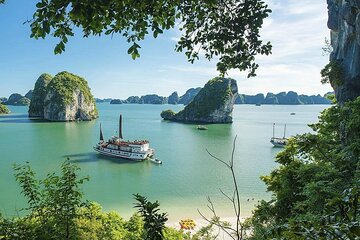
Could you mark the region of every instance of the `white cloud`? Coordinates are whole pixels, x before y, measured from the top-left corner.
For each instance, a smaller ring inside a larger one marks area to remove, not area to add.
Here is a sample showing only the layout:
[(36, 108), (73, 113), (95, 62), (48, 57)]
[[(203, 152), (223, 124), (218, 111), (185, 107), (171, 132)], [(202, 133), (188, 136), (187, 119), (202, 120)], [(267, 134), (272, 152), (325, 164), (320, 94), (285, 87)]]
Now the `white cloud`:
[[(324, 44), (324, 38), (330, 34), (326, 26), (327, 16), (326, 1), (302, 0), (266, 0), (273, 12), (269, 18), (265, 19), (261, 34), (261, 38), (265, 41), (271, 41), (273, 46), (273, 54), (268, 56), (257, 56), (257, 62), (260, 66), (256, 77), (247, 79), (247, 72), (241, 72), (237, 69), (229, 71), (229, 76), (238, 80), (239, 92), (249, 94), (288, 91), (293, 90), (299, 93), (310, 94), (324, 93), (332, 90), (330, 86), (325, 86), (320, 83), (320, 71), (329, 59), (322, 56), (322, 48)], [(216, 59), (210, 62), (203, 59), (192, 64), (179, 60), (161, 64), (153, 71), (159, 74), (152, 77), (150, 72), (147, 73), (147, 83), (142, 85), (141, 92), (131, 92), (131, 94), (138, 95), (151, 91), (165, 96), (176, 90), (180, 93), (191, 87), (201, 86), (208, 80), (218, 75), (216, 68)], [(119, 87), (136, 85), (137, 71), (129, 77), (129, 68), (126, 74), (111, 74), (111, 78), (122, 79)], [(167, 41), (172, 42), (179, 40), (181, 32), (177, 29), (171, 31)], [(184, 57), (179, 54), (179, 59)]]
[(238, 81), (240, 92), (253, 93), (261, 92), (265, 93), (268, 91), (276, 92), (292, 90), (307, 94), (324, 93), (332, 90), (330, 86), (325, 86), (320, 83), (320, 76), (319, 72), (328, 60), (327, 57), (322, 56), (322, 48), (324, 44), (324, 38), (329, 35), (329, 31), (326, 26), (327, 14), (326, 1), (300, 0), (266, 0), (273, 12), (269, 18), (265, 20), (263, 27), (261, 31), (261, 36), (264, 41), (271, 41), (273, 48), (272, 55), (266, 56), (258, 56), (257, 61), (260, 66), (257, 72), (257, 77), (249, 79), (245, 78), (246, 74), (235, 70), (230, 71), (229, 75), (239, 80)]

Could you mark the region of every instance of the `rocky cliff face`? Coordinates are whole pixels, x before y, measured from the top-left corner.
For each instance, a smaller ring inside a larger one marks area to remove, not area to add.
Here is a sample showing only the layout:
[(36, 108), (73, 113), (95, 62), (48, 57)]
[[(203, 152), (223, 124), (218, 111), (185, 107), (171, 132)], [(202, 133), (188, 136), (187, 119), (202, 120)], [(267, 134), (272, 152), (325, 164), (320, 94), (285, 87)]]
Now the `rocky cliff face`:
[(46, 73), (45, 73), (41, 75), (40, 76), (37, 80), (34, 87), (34, 91), (32, 92), (31, 101), (28, 113), (29, 113), (29, 117), (39, 117), (43, 118), (44, 116), (44, 102), (46, 95), (47, 90), (47, 86), (51, 80), (52, 76)]
[(328, 6), (328, 26), (331, 31), (331, 43), (333, 50), (330, 56), (330, 61), (336, 61), (340, 66), (344, 74), (343, 82), (338, 86), (333, 86), (337, 100), (341, 104), (348, 100), (354, 99), (360, 95), (360, 0), (327, 0)]
[(176, 91), (172, 93), (168, 98), (168, 104), (177, 104), (179, 101), (179, 97), (177, 92)]
[(44, 119), (51, 121), (68, 121), (83, 120), (88, 121), (98, 117), (95, 101), (86, 82), (83, 78), (67, 72), (61, 72), (54, 77), (50, 82), (47, 88), (47, 91), (44, 103)]
[(50, 100), (57, 94), (51, 91), (46, 95), (45, 102), (49, 102), (44, 106), (44, 119), (51, 121), (68, 121), (83, 120), (88, 121), (98, 117), (94, 115), (95, 109), (95, 104), (88, 104), (83, 93), (77, 88), (72, 94), (73, 100), (69, 104), (63, 105), (57, 103)]
[[(186, 122), (213, 123), (232, 123), (232, 116), (233, 106), (238, 95), (238, 90), (236, 81), (234, 79), (217, 77), (211, 80), (206, 84), (189, 104), (181, 111), (176, 114), (170, 119), (168, 117), (166, 118), (173, 121)], [(162, 115), (164, 116), (164, 111)]]
[(29, 99), (30, 101), (32, 98), (33, 90), (29, 90), (25, 95), (25, 97)]
[(187, 90), (185, 94), (180, 97), (178, 103), (181, 104), (188, 105), (195, 97), (200, 91), (202, 89), (199, 87), (197, 88), (191, 88)]

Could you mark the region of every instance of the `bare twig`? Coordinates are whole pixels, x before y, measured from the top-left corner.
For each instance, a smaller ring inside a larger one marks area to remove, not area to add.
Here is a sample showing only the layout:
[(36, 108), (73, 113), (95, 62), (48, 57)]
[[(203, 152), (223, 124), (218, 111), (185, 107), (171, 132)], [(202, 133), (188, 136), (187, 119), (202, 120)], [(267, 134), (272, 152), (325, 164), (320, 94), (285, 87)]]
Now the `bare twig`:
[(230, 196), (220, 189), (220, 192), (232, 203), (234, 211), (236, 218), (236, 229), (225, 225), (224, 222), (220, 222), (220, 217), (216, 213), (214, 205), (209, 197), (207, 197), (208, 203), (207, 207), (208, 207), (213, 216), (210, 220), (206, 217), (198, 210), (199, 213), (205, 221), (218, 227), (222, 230), (234, 240), (239, 240), (243, 239), (244, 235), (244, 227), (241, 221), (240, 216), (241, 212), (240, 197), (238, 185), (234, 168), (234, 162), (237, 136), (234, 138), (230, 162), (227, 162), (217, 157), (211, 153), (206, 149), (207, 153), (213, 158), (226, 166), (230, 170), (234, 186), (234, 191), (232, 197)]

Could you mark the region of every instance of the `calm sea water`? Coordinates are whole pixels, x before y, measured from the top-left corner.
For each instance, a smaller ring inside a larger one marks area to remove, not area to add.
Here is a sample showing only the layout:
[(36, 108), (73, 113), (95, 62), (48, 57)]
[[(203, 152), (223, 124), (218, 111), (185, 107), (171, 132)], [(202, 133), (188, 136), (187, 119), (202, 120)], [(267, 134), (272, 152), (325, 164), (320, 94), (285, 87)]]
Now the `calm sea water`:
[[(12, 216), (27, 203), (20, 193), (21, 189), (15, 181), (12, 168), (12, 164), (29, 162), (40, 178), (51, 172), (57, 172), (62, 162), (68, 157), (80, 166), (82, 175), (88, 175), (91, 179), (82, 186), (87, 200), (99, 202), (106, 211), (115, 210), (125, 217), (129, 217), (134, 211), (132, 194), (139, 193), (148, 197), (151, 201), (159, 200), (162, 210), (168, 212), (171, 220), (187, 217), (198, 217), (197, 208), (206, 213), (206, 197), (211, 196), (220, 216), (231, 216), (231, 206), (218, 189), (231, 194), (232, 188), (230, 172), (220, 163), (213, 159), (207, 154), (206, 149), (223, 160), (230, 160), (233, 139), (237, 136), (235, 156), (235, 166), (240, 188), (243, 216), (249, 215), (257, 201), (270, 198), (270, 194), (266, 192), (266, 187), (259, 177), (268, 173), (277, 166), (273, 159), (280, 149), (273, 148), (269, 141), (272, 136), (272, 124), (277, 122), (276, 135), (283, 136), (283, 124), (287, 123), (287, 136), (311, 131), (307, 124), (316, 122), (320, 112), (327, 107), (319, 105), (295, 106), (270, 106), (236, 105), (233, 113), (234, 123), (208, 125), (209, 131), (198, 131), (196, 125), (167, 122), (160, 119), (161, 110), (170, 108), (176, 111), (182, 109), (183, 105), (120, 105), (98, 104), (100, 119), (91, 122), (55, 123), (32, 121), (27, 118), (27, 107), (9, 107), (13, 114), (0, 116), (0, 211), (7, 216)], [(149, 139), (151, 145), (156, 151), (156, 157), (163, 161), (163, 165), (157, 165), (150, 162), (132, 162), (104, 157), (95, 153), (92, 149), (99, 137), (99, 123), (102, 123), (105, 139), (115, 134), (120, 113), (123, 113), (123, 134), (125, 139)], [(297, 115), (289, 115), (293, 111)]]

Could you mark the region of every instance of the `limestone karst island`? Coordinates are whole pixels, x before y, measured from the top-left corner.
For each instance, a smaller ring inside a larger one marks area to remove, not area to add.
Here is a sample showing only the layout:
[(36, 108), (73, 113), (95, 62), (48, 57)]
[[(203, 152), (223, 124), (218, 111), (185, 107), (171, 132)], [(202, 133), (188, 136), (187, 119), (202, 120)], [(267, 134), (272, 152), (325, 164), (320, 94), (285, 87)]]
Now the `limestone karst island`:
[(29, 117), (39, 117), (51, 121), (64, 121), (87, 120), (92, 120), (97, 118), (98, 114), (94, 99), (87, 84), (86, 80), (76, 75), (66, 72), (61, 72), (53, 77), (48, 74), (42, 74), (36, 81), (28, 113), (29, 113)]
[(232, 118), (233, 106), (238, 95), (238, 89), (236, 80), (227, 78), (222, 78), (218, 77), (208, 81), (205, 85), (188, 105), (182, 110), (176, 113), (170, 110), (166, 110), (161, 113), (161, 117), (166, 120), (182, 122), (218, 123), (232, 123)]
[(268, 240), (273, 239), (306, 240), (360, 240), (360, 0), (285, 0), (123, 1), (107, 0), (81, 1), (49, 0), (20, 1), (0, 0), (0, 193), (0, 240)]

